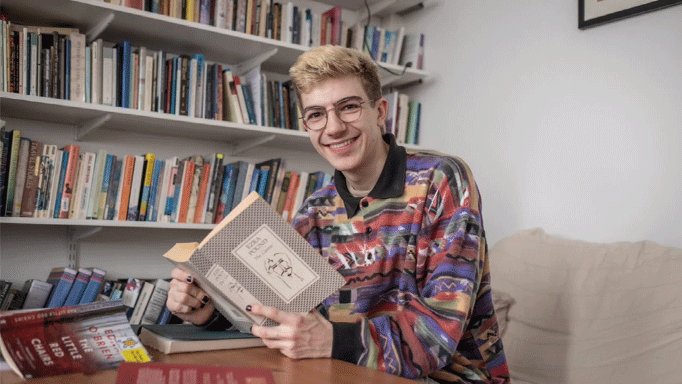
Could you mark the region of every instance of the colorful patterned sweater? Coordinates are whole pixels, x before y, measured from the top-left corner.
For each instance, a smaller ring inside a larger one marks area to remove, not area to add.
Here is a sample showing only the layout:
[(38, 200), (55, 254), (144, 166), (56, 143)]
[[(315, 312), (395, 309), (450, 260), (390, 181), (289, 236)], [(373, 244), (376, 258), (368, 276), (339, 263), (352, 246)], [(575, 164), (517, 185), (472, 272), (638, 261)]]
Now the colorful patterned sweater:
[(441, 383), (509, 383), (509, 374), (492, 302), (486, 240), (481, 213), (481, 203), (473, 176), (467, 165), (461, 159), (423, 152), (407, 154), (404, 148), (396, 145), (392, 135), (383, 136), (390, 145), (388, 158), (379, 180), (367, 198), (355, 198), (348, 191), (343, 174), (337, 171), (332, 182), (309, 197), (295, 218), (294, 227), (346, 278), (346, 286), (324, 302), (334, 329), (333, 357), (408, 378), (429, 377)]

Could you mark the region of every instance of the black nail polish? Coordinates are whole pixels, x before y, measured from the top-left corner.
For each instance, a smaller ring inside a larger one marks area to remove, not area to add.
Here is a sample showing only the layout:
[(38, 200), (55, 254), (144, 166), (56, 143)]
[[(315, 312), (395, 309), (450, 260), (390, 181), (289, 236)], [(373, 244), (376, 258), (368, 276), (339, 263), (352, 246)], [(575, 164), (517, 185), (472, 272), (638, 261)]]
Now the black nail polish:
[(187, 276), (186, 280), (188, 283), (192, 283), (193, 281), (193, 277), (191, 276)]
[(246, 311), (249, 311), (249, 313), (252, 309), (251, 305), (247, 305), (246, 307)]
[(203, 304), (204, 304), (208, 303), (210, 299), (209, 297), (205, 295), (201, 300)]

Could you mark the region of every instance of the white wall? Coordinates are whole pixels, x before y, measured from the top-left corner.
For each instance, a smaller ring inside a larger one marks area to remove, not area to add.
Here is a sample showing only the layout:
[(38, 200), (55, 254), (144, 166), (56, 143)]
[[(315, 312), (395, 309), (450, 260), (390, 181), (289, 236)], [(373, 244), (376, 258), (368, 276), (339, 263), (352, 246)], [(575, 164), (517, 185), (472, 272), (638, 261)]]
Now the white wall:
[(523, 228), (543, 227), (547, 232), (590, 241), (633, 241), (648, 239), (666, 245), (682, 247), (682, 43), (682, 5), (665, 9), (585, 30), (577, 29), (577, 1), (502, 1), (442, 0), (436, 6), (411, 15), (408, 20), (409, 29), (426, 33), (425, 69), (436, 75), (435, 81), (409, 90), (422, 102), (421, 138), (424, 145), (462, 157), (468, 162), (477, 178), (483, 198), (485, 222), (490, 244)]

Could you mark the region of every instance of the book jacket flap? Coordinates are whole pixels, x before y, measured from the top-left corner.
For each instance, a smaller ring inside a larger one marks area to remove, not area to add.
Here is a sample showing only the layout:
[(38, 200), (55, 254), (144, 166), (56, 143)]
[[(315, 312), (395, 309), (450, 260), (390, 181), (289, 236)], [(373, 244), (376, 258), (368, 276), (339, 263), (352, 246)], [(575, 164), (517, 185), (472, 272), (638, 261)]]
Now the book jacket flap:
[(198, 243), (194, 242), (188, 243), (177, 243), (168, 251), (163, 256), (167, 258), (174, 262), (180, 263), (188, 261), (198, 246)]

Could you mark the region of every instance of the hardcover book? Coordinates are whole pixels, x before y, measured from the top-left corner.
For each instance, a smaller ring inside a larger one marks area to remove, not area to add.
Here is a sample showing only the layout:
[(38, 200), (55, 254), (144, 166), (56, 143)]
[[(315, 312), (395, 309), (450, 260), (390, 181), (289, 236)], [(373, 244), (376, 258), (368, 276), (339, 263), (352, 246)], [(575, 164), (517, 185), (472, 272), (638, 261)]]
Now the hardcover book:
[(143, 325), (140, 330), (139, 338), (143, 345), (167, 354), (186, 352), (192, 352), (231, 349), (235, 349), (264, 346), (262, 339), (249, 334), (242, 333), (236, 330), (224, 330), (218, 331), (210, 330), (190, 324), (167, 324), (165, 325)]
[(24, 378), (32, 378), (78, 372), (89, 374), (100, 370), (116, 368), (122, 362), (150, 362), (149, 355), (127, 322), (124, 309), (119, 300), (82, 305), (7, 314), (0, 315), (0, 348), (4, 359), (17, 374)]
[(342, 276), (330, 266), (324, 258), (280, 216), (273, 209), (258, 193), (251, 193), (238, 205), (199, 243), (178, 243), (164, 255), (171, 262), (195, 276), (201, 288), (210, 295), (216, 308), (242, 332), (250, 333), (251, 324), (276, 325), (273, 321), (253, 315), (245, 310), (246, 305), (259, 303), (289, 312), (308, 312), (346, 283)]

